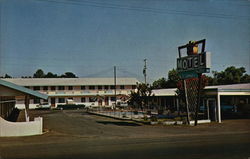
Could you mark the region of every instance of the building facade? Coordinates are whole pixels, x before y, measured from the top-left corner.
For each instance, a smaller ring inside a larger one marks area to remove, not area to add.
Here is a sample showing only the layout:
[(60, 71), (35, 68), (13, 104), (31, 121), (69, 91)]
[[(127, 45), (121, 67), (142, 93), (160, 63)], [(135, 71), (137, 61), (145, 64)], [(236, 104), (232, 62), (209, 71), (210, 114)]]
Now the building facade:
[[(115, 98), (118, 102), (119, 100), (123, 101), (127, 99), (131, 91), (136, 89), (136, 85), (139, 81), (134, 78), (116, 78), (116, 88), (114, 82), (114, 78), (11, 78), (9, 79), (3, 79), (13, 83), (30, 89), (48, 95), (48, 100), (43, 100), (38, 98), (30, 100), (30, 108), (34, 108), (38, 105), (43, 103), (47, 103), (53, 107), (57, 107), (57, 105), (69, 103), (90, 105), (99, 106), (111, 106), (115, 103)], [(16, 100), (17, 100), (16, 105), (19, 109), (24, 107), (24, 101), (17, 97)]]

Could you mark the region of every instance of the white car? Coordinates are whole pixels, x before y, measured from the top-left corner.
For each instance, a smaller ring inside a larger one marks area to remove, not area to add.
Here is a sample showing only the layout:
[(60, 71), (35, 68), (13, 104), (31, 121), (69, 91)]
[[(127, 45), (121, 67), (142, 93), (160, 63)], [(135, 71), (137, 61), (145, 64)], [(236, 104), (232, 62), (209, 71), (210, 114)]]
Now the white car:
[(38, 105), (36, 105), (37, 110), (38, 109), (41, 108), (45, 108), (43, 109), (48, 108), (52, 107), (48, 104), (50, 103), (42, 103)]

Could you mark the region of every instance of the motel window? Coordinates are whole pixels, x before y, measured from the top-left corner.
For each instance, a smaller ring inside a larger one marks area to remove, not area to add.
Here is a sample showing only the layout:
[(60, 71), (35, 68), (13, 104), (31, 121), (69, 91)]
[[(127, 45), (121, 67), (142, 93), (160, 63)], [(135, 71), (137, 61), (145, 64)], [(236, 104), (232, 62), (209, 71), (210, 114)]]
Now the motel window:
[(58, 90), (64, 90), (66, 88), (63, 86), (58, 86)]
[(122, 85), (121, 84), (120, 89), (125, 89), (125, 87), (126, 86)]
[(43, 89), (44, 90), (48, 90), (48, 86), (44, 86)]
[(96, 98), (94, 97), (90, 97), (89, 100), (89, 102), (95, 102), (96, 100)]
[(68, 86), (68, 90), (73, 90), (73, 86)]
[(51, 86), (51, 90), (55, 90), (55, 86)]
[(136, 85), (132, 85), (132, 89), (136, 89)]
[(89, 86), (90, 91), (91, 90), (95, 90), (95, 86)]
[(33, 90), (40, 90), (40, 86), (35, 86), (34, 85)]
[(115, 89), (115, 87), (116, 86), (112, 85), (111, 84), (110, 89)]
[(33, 101), (34, 104), (40, 104), (40, 98), (35, 98)]
[(102, 86), (98, 86), (98, 90), (102, 90), (103, 87)]
[(110, 99), (111, 101), (115, 101), (116, 99), (116, 97), (111, 97)]
[(26, 86), (24, 87), (29, 89), (31, 87), (28, 86)]
[(65, 98), (58, 98), (58, 103), (65, 103)]
[(82, 103), (85, 103), (86, 102), (86, 98), (84, 97), (82, 97), (81, 100)]
[(81, 86), (81, 90), (85, 90), (86, 89), (85, 86)]
[(105, 90), (108, 90), (109, 88), (108, 84), (107, 86), (106, 84), (104, 87)]

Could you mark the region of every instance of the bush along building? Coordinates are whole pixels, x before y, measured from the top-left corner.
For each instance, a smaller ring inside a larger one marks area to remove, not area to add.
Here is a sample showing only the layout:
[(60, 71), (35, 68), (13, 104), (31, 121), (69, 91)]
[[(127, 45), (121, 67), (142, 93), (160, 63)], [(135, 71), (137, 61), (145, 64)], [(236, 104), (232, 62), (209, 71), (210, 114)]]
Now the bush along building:
[[(139, 81), (135, 78), (116, 78), (116, 88), (114, 82), (114, 78), (10, 78), (8, 79), (2, 79), (20, 86), (23, 86), (32, 90), (48, 95), (48, 100), (44, 100), (37, 98), (30, 100), (30, 108), (35, 108), (39, 105), (43, 104), (47, 104), (53, 108), (63, 104), (83, 104), (87, 106), (113, 106), (116, 100), (119, 104), (119, 101), (126, 101), (131, 91), (136, 89), (136, 85)], [(22, 98), (16, 97), (16, 106), (19, 108), (24, 108), (24, 101)]]

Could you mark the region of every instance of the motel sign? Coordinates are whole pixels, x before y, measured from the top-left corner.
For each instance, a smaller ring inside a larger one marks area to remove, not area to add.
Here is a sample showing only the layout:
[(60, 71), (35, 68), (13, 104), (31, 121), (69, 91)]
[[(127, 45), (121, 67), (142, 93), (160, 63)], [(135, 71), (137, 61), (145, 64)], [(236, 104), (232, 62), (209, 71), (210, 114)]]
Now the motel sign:
[[(179, 50), (183, 48), (187, 48), (187, 52), (188, 56), (186, 56), (182, 57), (180, 51), (179, 52), (179, 58), (177, 58), (177, 70), (182, 79), (190, 78), (194, 77), (198, 77), (198, 74), (205, 73), (209, 73), (211, 66), (211, 53), (209, 52), (205, 52), (204, 48), (202, 47), (201, 53), (198, 53), (198, 51), (195, 45), (197, 43), (201, 43), (204, 41), (197, 41), (199, 42), (195, 42), (193, 46), (192, 44), (188, 44), (184, 46), (179, 47)], [(191, 48), (192, 52), (190, 53), (190, 45), (191, 45), (192, 49)], [(205, 44), (205, 39), (204, 42)], [(193, 51), (194, 50), (196, 51)]]

